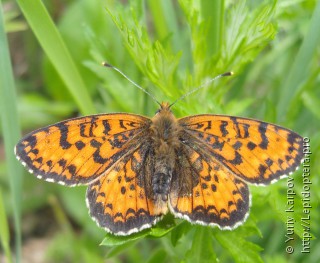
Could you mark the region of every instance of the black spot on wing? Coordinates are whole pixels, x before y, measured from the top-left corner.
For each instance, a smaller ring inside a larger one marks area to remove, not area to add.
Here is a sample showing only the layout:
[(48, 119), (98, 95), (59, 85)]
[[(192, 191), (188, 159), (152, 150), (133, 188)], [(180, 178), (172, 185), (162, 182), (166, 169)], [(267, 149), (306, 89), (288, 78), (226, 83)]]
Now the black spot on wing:
[(289, 132), (287, 136), (287, 142), (291, 144), (289, 145), (293, 145), (296, 141), (297, 137), (293, 132)]
[(110, 144), (113, 148), (122, 148), (125, 143), (129, 140), (129, 138), (123, 134), (117, 134), (113, 136), (112, 139), (110, 137), (108, 140)]
[(60, 145), (62, 149), (68, 149), (72, 146), (67, 140), (68, 134), (68, 130), (69, 132), (68, 126), (64, 125), (66, 124), (60, 123), (60, 124), (55, 126), (59, 129), (60, 133), (60, 140), (59, 145)]
[(23, 151), (24, 151), (24, 150), (26, 146), (31, 146), (29, 147), (34, 148), (36, 146), (37, 140), (35, 135), (30, 135), (32, 136), (26, 137), (22, 142), (21, 140), (19, 144), (18, 142), (17, 149), (17, 153), (19, 153)]
[(259, 133), (261, 137), (261, 141), (259, 145), (259, 147), (263, 149), (267, 149), (268, 147), (269, 141), (266, 135), (267, 128), (268, 124), (266, 123), (261, 122), (258, 128)]
[(217, 149), (221, 151), (222, 151), (225, 143), (225, 141), (219, 141), (219, 138), (216, 136), (211, 136), (209, 137), (214, 137), (215, 141), (215, 142), (210, 144), (213, 149)]
[[(236, 117), (230, 117), (230, 119), (231, 119), (233, 123), (233, 127), (235, 128), (237, 135), (238, 138), (248, 138), (249, 136), (249, 127), (251, 126), (245, 123), (243, 123), (239, 124), (239, 123)], [(241, 124), (241, 126), (243, 129), (244, 133), (242, 135), (241, 133), (240, 126)]]
[(229, 159), (230, 163), (231, 163), (235, 165), (238, 165), (242, 163), (243, 161), (241, 155), (237, 152), (235, 152), (235, 156), (234, 159), (230, 160)]
[(39, 151), (38, 149), (31, 149), (30, 152), (36, 155), (38, 155)]
[(264, 165), (260, 164), (258, 169), (259, 171), (259, 175), (260, 177), (264, 177), (264, 175), (268, 167)]
[(94, 135), (93, 130), (98, 126), (97, 123), (98, 117), (95, 117), (95, 116), (91, 118), (89, 131), (89, 135), (90, 137), (94, 137)]
[(66, 168), (73, 177), (76, 175), (76, 166), (71, 164), (72, 165), (67, 166), (67, 168)]
[(95, 148), (99, 149), (101, 146), (103, 144), (94, 139), (93, 139), (91, 140), (90, 141), (90, 145)]
[(268, 167), (272, 166), (273, 162), (273, 160), (272, 160), (269, 158), (265, 160), (265, 164), (266, 163)]
[(127, 129), (124, 124), (123, 121), (124, 120), (119, 120), (119, 126), (123, 129), (127, 130)]
[(81, 141), (77, 141), (75, 144), (76, 148), (79, 150), (83, 149), (85, 147), (85, 143), (84, 143)]
[(103, 133), (106, 135), (108, 135), (110, 130), (111, 130), (111, 128), (109, 122), (107, 120), (103, 120), (102, 122), (104, 127), (104, 129)]
[(66, 160), (62, 158), (62, 159), (59, 160), (58, 163), (60, 166), (64, 168), (66, 165), (67, 161)]
[(242, 144), (240, 141), (236, 141), (236, 143), (232, 145), (233, 149), (237, 151), (238, 150), (241, 148)]
[(226, 127), (227, 127), (228, 123), (227, 121), (221, 121), (220, 130), (220, 131), (222, 135), (222, 137), (224, 137), (229, 134), (229, 133)]
[(208, 121), (207, 123), (207, 127), (204, 128), (204, 132), (205, 131), (209, 129), (210, 130), (212, 126), (212, 125), (211, 121)]
[(41, 157), (38, 158), (33, 161), (36, 162), (40, 164), (44, 163), (43, 162), (43, 158)]
[(252, 142), (248, 142), (247, 147), (249, 150), (253, 150), (258, 146), (256, 144)]

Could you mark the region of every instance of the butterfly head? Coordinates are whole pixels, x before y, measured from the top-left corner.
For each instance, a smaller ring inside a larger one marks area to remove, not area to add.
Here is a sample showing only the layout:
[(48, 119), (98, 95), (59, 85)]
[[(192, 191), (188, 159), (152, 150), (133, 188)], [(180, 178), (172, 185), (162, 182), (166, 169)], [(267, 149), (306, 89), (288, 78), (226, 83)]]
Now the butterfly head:
[(152, 124), (151, 129), (156, 139), (159, 139), (163, 141), (167, 141), (171, 138), (176, 138), (175, 134), (176, 135), (180, 128), (177, 120), (170, 108), (171, 106), (170, 104), (166, 102), (161, 102), (160, 107), (153, 118), (152, 119)]
[(161, 103), (160, 104), (160, 108), (156, 111), (156, 115), (162, 113), (162, 114), (166, 114), (167, 113), (172, 114), (170, 107), (171, 109), (171, 105), (167, 102), (163, 102)]

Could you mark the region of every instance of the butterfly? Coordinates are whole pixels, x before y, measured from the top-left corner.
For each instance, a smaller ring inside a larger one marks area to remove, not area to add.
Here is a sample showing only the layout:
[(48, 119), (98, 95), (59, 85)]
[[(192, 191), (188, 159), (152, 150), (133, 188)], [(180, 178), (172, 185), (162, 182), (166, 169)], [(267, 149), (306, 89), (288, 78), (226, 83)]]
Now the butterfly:
[(268, 185), (294, 172), (303, 160), (303, 138), (291, 130), (269, 123), (247, 118), (208, 114), (196, 115), (177, 119), (172, 112), (170, 103), (158, 103), (160, 107), (153, 118), (125, 113), (101, 114), (70, 119), (34, 131), (22, 138), (15, 148), (16, 157), (31, 173), (35, 174), (38, 178), (68, 186), (87, 185), (86, 201), (90, 215), (97, 224), (108, 232), (117, 235), (128, 235), (153, 226), (169, 211), (177, 218), (184, 219), (192, 223), (208, 226), (216, 226), (222, 229), (233, 229), (242, 224), (248, 216), (251, 200), (248, 184), (261, 185)]
[(296, 170), (303, 159), (302, 137), (287, 129), (273, 124), (245, 118), (209, 114), (197, 115), (177, 119), (173, 114), (168, 103), (161, 103), (160, 108), (152, 119), (138, 115), (121, 113), (95, 115), (71, 119), (34, 131), (27, 135), (16, 145), (15, 152), (18, 159), (28, 170), (39, 178), (67, 186), (88, 185), (86, 201), (91, 216), (99, 226), (116, 235), (127, 235), (152, 226), (169, 211), (177, 218), (182, 218), (192, 223), (204, 225), (217, 226), (223, 229), (232, 229), (243, 223), (247, 219), (250, 203), (250, 195), (248, 184), (265, 185), (272, 183)]

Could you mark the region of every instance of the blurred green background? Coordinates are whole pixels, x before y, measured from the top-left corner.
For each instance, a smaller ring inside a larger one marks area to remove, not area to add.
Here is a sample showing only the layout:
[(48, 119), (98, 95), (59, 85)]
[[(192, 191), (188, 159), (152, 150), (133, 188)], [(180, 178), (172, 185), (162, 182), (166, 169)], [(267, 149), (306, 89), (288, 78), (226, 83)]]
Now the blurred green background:
[[(320, 114), (319, 64), (320, 22), (320, 1), (260, 1), (162, 0), (102, 1), (86, 0), (50, 1), (28, 0), (2, 1), (0, 13), (0, 81), (1, 127), (0, 170), (0, 235), (1, 239), (0, 262), (111, 262), (320, 262), (319, 239), (319, 178)], [(106, 112), (128, 112), (152, 116), (158, 106), (147, 96), (114, 71), (100, 66), (103, 60), (117, 67), (161, 101), (170, 102), (213, 77), (227, 71), (234, 71), (234, 76), (221, 79), (176, 104), (172, 109), (177, 117), (203, 113), (223, 114), (249, 117), (279, 124), (297, 132), (311, 141), (311, 205), (310, 224), (312, 236), (310, 253), (301, 253), (303, 232), (300, 219), (304, 216), (301, 199), (303, 189), (302, 169), (293, 174), (295, 197), (294, 215), (286, 212), (288, 181), (284, 179), (275, 184), (264, 188), (251, 186), (252, 206), (248, 220), (236, 230), (228, 231), (191, 225), (181, 220), (167, 219), (171, 226), (162, 223), (153, 230), (122, 238), (113, 237), (97, 227), (90, 218), (85, 203), (85, 187), (68, 188), (38, 180), (22, 168), (13, 155), (13, 148), (21, 136), (29, 131), (75, 116)], [(289, 215), (295, 220), (293, 240), (285, 244), (287, 229), (286, 223)], [(285, 251), (289, 244), (295, 249), (290, 255)]]

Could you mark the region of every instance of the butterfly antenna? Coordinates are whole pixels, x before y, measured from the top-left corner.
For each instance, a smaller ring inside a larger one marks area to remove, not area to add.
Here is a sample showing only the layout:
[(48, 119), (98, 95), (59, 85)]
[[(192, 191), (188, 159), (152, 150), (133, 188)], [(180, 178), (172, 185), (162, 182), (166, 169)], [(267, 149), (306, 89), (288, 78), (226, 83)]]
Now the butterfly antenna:
[(179, 98), (174, 101), (169, 107), (171, 107), (177, 102), (184, 99), (186, 97), (197, 91), (202, 88), (206, 87), (214, 81), (222, 77), (229, 76), (233, 75), (235, 73), (231, 72), (227, 72), (222, 74), (221, 74), (211, 79), (210, 79), (198, 87), (190, 91), (183, 95)]
[(162, 105), (156, 100), (155, 96), (150, 93), (146, 90), (133, 81), (121, 71), (117, 68), (106, 62), (102, 62), (102, 64), (104, 67), (111, 68), (116, 71), (129, 81), (131, 83), (138, 88), (148, 95), (160, 106)]

